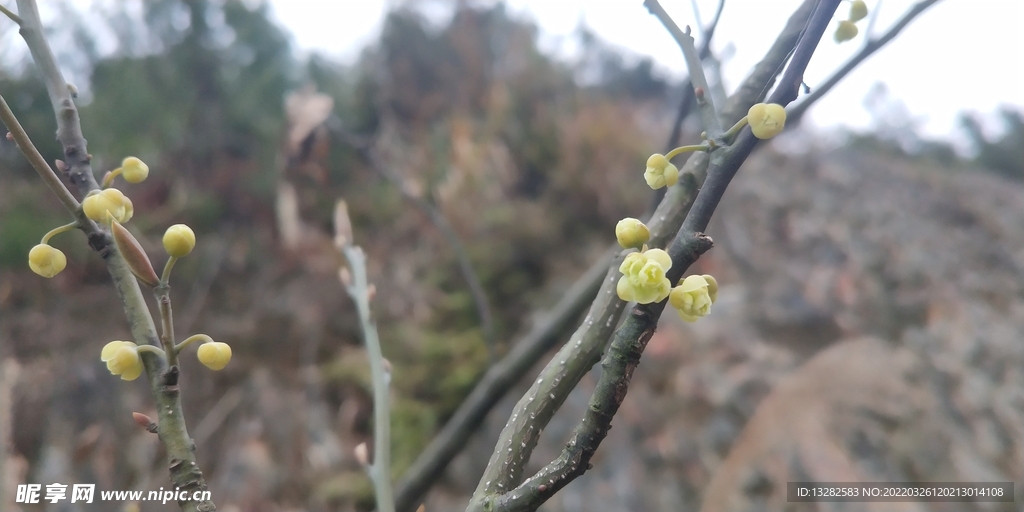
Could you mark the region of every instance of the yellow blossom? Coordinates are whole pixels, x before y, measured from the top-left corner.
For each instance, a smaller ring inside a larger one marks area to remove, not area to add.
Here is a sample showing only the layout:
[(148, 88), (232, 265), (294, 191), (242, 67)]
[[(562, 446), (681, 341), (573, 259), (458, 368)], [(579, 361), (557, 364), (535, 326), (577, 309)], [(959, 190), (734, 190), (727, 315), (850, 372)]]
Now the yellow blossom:
[(670, 305), (675, 308), (682, 319), (688, 322), (695, 322), (698, 318), (709, 314), (711, 306), (717, 298), (718, 285), (716, 280), (711, 275), (692, 275), (685, 278), (679, 285), (672, 289), (669, 298)]
[(641, 253), (632, 253), (626, 256), (619, 269), (623, 275), (617, 283), (617, 295), (623, 300), (646, 304), (663, 300), (668, 296), (671, 289), (671, 283), (665, 275), (672, 265), (672, 261), (667, 252), (661, 249), (650, 249)]
[(678, 170), (664, 155), (658, 154), (654, 154), (649, 157), (644, 175), (647, 184), (653, 189), (658, 189), (676, 184), (679, 174)]
[(140, 376), (144, 368), (141, 358), (138, 352), (138, 348), (136, 344), (128, 341), (112, 341), (105, 345), (101, 352), (101, 361), (105, 362), (108, 370), (114, 375), (119, 375), (123, 380), (130, 381), (134, 380)]
[(114, 188), (108, 188), (101, 191), (92, 193), (83, 200), (82, 207), (86, 216), (94, 221), (106, 223), (111, 218), (125, 224), (133, 215), (134, 211), (132, 201), (119, 190)]
[(47, 244), (38, 244), (31, 249), (29, 253), (29, 267), (35, 273), (43, 277), (51, 278), (63, 271), (67, 263), (67, 259), (63, 252)]

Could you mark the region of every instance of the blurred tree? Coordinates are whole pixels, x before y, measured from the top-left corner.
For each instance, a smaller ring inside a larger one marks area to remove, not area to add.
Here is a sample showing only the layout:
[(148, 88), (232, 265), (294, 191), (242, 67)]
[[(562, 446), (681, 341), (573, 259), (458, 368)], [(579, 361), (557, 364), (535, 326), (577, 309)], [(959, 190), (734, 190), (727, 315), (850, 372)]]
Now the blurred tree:
[(1024, 180), (1024, 114), (1008, 105), (999, 109), (998, 115), (1002, 123), (1002, 133), (995, 137), (987, 136), (978, 117), (973, 114), (965, 114), (961, 116), (961, 125), (967, 133), (976, 152), (975, 162), (984, 167), (1006, 177), (1017, 180)]

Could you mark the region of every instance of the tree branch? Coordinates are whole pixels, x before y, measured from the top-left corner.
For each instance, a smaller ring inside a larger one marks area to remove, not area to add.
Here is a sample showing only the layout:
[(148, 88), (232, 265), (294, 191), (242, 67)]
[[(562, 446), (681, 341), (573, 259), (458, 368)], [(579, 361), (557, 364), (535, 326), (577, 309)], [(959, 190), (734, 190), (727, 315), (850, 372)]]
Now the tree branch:
[(335, 243), (346, 259), (351, 273), (347, 281), (342, 273), (342, 281), (356, 305), (370, 366), (373, 392), (374, 416), (374, 448), (372, 464), (367, 461), (367, 471), (374, 485), (378, 512), (395, 512), (394, 496), (392, 489), (390, 465), (390, 413), (389, 396), (390, 370), (385, 367), (386, 362), (383, 356), (375, 324), (371, 318), (370, 303), (370, 288), (367, 275), (365, 254), (360, 247), (354, 245), (352, 230), (345, 203), (339, 200), (335, 208)]
[[(488, 371), (444, 427), (421, 454), (399, 482), (396, 497), (397, 510), (411, 510), (448, 464), (465, 447), (465, 439), (479, 428), (487, 414), (516, 381), (557, 343), (559, 334), (571, 319), (583, 313), (588, 298), (594, 296), (603, 282), (609, 281), (609, 258), (619, 250), (617, 244), (609, 249), (608, 254), (590, 266), (553, 308), (546, 321), (512, 344), (512, 351)], [(817, 1), (807, 0), (794, 13), (763, 59), (721, 109), (722, 119), (730, 124), (742, 117), (753, 103), (757, 102), (766, 85), (774, 81), (775, 75), (792, 51)], [(705, 179), (709, 161), (707, 154), (698, 153), (693, 155), (681, 169), (682, 179), (679, 185), (668, 188), (668, 198), (660, 202), (648, 225), (655, 226), (659, 221), (668, 226), (679, 226), (690, 209), (699, 186)], [(714, 20), (705, 32), (706, 38), (702, 44), (701, 55), (707, 55), (710, 41), (721, 12), (721, 1)], [(669, 149), (678, 144), (678, 137), (675, 133), (687, 111), (683, 103), (680, 108), (685, 114), (679, 117), (668, 142)], [(660, 246), (667, 242), (667, 234), (655, 229), (653, 245)], [(688, 93), (692, 102), (693, 90), (687, 86)], [(617, 262), (610, 269), (617, 270)]]
[(911, 7), (887, 32), (877, 38), (870, 36), (870, 31), (866, 31), (869, 37), (859, 51), (823, 82), (817, 86), (797, 104), (787, 111), (787, 129), (798, 125), (809, 108), (826, 94), (846, 76), (870, 56), (890, 42), (912, 21), (939, 0), (922, 0)]
[[(679, 145), (682, 133), (682, 126), (685, 120), (689, 115), (695, 100), (694, 88), (688, 76), (685, 81), (679, 106), (668, 138), (665, 145), (664, 153), (667, 153)], [(704, 38), (698, 55), (702, 61), (711, 55), (710, 46), (724, 7), (724, 0), (719, 0), (715, 15), (709, 26), (703, 30)], [(654, 191), (647, 215), (658, 207), (667, 192), (667, 187)]]
[(701, 59), (695, 47), (694, 40), (689, 34), (689, 26), (685, 31), (679, 28), (657, 0), (645, 0), (644, 5), (650, 12), (658, 18), (679, 45), (684, 55), (690, 77), (690, 82), (693, 87), (706, 135), (709, 140), (720, 136), (722, 132), (722, 127), (719, 115), (714, 106), (706, 76), (700, 63)]
[[(626, 395), (628, 384), (646, 345), (656, 330), (658, 320), (668, 301), (643, 305), (636, 305), (621, 327), (617, 330), (607, 354), (602, 361), (603, 370), (586, 412), (560, 456), (514, 490), (501, 496), (492, 503), (494, 511), (534, 511), (549, 497), (590, 468), (590, 460), (610, 428), (611, 421)], [(667, 250), (674, 261), (668, 277), (671, 282), (676, 282), (687, 268), (712, 246), (712, 240), (703, 234), (681, 233)]]
[[(603, 363), (604, 371), (591, 400), (591, 405), (560, 457), (510, 492), (504, 484), (517, 478), (516, 469), (526, 462), (515, 457), (517, 442), (532, 448), (540, 428), (524, 419), (516, 432), (509, 436), (503, 432), (491, 461), (475, 493), (468, 510), (534, 511), (555, 492), (589, 468), (589, 459), (605, 436), (613, 416), (626, 393), (631, 376), (665, 306), (665, 302), (638, 306), (619, 330)], [(723, 189), (751, 150), (753, 145), (736, 149), (725, 147), (713, 152), (706, 180), (669, 249), (674, 263), (667, 276), (671, 282), (676, 282), (699, 255), (710, 248), (710, 239), (701, 234), (721, 197), (718, 187)], [(801, 78), (811, 55), (840, 0), (822, 0), (818, 4), (797, 41), (792, 61), (775, 95), (780, 102), (791, 92), (794, 98), (801, 80), (791, 87), (793, 77)], [(505, 431), (518, 422), (515, 411)], [(537, 383), (542, 384), (549, 376), (547, 368)], [(500, 479), (496, 488), (491, 478)], [(748, 129), (743, 135), (753, 138)], [(532, 387), (527, 396), (532, 402)]]
[[(54, 56), (44, 36), (35, 0), (18, 0), (18, 9), (22, 20), (20, 32), (41, 72), (56, 116), (58, 140), (63, 147), (68, 177), (83, 197), (98, 187), (93, 174), (85, 138), (82, 134), (79, 116), (69, 88), (57, 66)], [(207, 485), (195, 461), (194, 446), (187, 432), (180, 401), (178, 381), (179, 371), (176, 366), (168, 366), (163, 358), (149, 351), (142, 351), (141, 354), (158, 411), (159, 425), (159, 437), (167, 449), (172, 484), (193, 496), (192, 491), (206, 491)], [(122, 256), (111, 242), (110, 235), (85, 218), (76, 202), (73, 208), (68, 208), (80, 219), (80, 229), (86, 233), (90, 245), (105, 261), (125, 311), (135, 342), (140, 346), (146, 344), (159, 346), (159, 340), (153, 320), (136, 279)], [(188, 512), (213, 511), (216, 507), (211, 500), (178, 502), (182, 510)], [(62, 197), (65, 207), (70, 206), (66, 197)], [(23, 150), (33, 146), (19, 144)], [(30, 161), (37, 157), (29, 156)]]

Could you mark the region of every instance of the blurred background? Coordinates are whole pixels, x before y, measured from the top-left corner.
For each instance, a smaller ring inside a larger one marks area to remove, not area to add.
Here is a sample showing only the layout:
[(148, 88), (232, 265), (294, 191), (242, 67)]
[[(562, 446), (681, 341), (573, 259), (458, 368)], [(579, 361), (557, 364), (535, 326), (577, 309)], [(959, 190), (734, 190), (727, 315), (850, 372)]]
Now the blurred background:
[[(136, 204), (131, 230), (160, 266), (162, 233), (169, 224), (187, 223), (197, 232), (198, 249), (176, 266), (172, 293), (178, 337), (200, 332), (231, 344), (235, 358), (221, 373), (208, 371), (188, 352), (182, 360), (184, 408), (197, 453), (220, 511), (370, 510), (373, 491), (351, 452), (372, 433), (367, 366), (354, 307), (336, 278), (340, 259), (330, 244), (333, 203), (346, 200), (377, 291), (373, 306), (386, 357), (393, 363), (393, 470), (400, 476), (494, 360), (537, 321), (613, 240), (612, 225), (623, 216), (642, 216), (653, 196), (640, 177), (646, 156), (664, 149), (685, 84), (677, 48), (638, 3), (616, 4), (633, 33), (590, 27), (585, 7), (567, 30), (541, 4), (477, 2), (358, 3), (155, 0), (147, 2), (47, 2), (43, 7), (51, 43), (69, 80), (78, 85), (83, 126), (98, 175), (134, 154), (152, 167), (146, 183), (120, 186)], [(948, 50), (943, 30), (908, 31), (895, 42), (918, 39), (901, 65), (856, 75), (858, 87), (839, 89), (798, 130), (762, 147), (741, 169), (709, 230), (717, 245), (693, 270), (718, 276), (723, 289), (711, 315), (692, 325), (666, 314), (594, 466), (541, 510), (1024, 510), (1024, 121), (1019, 43), (997, 27), (1013, 18), (1011, 3), (942, 1), (918, 21), (927, 26), (949, 5), (974, 5), (996, 28), (975, 25)], [(29, 272), (25, 255), (44, 233), (68, 218), (11, 142), (0, 144), (0, 413), (3, 510), (14, 510), (12, 489), (19, 483), (96, 483), (98, 490), (155, 490), (168, 484), (164, 455), (155, 437), (134, 425), (132, 410), (155, 416), (146, 383), (118, 381), (98, 360), (102, 345), (130, 335), (104, 266), (76, 231), (53, 240), (68, 256), (68, 269), (50, 281)], [(1016, 481), (1017, 504), (910, 503), (786, 504), (784, 482), (795, 481)], [(45, 156), (58, 158), (51, 104), (12, 22), (0, 20), (0, 90)], [(762, 55), (791, 12), (779, 7), (771, 18), (744, 14), (756, 2), (727, 2), (711, 78), (728, 92)], [(512, 389), (426, 498), (427, 511), (463, 510), (512, 406), (534, 373)], [(557, 454), (586, 405), (595, 379), (588, 375), (545, 432), (530, 468), (537, 469)], [(461, 240), (493, 311), (495, 342), (489, 347), (456, 251), (431, 212), (439, 212)], [(807, 79), (812, 89), (862, 43), (858, 38), (840, 54), (827, 35)], [(96, 504), (79, 508), (66, 502), (22, 510), (169, 510), (154, 504)], [(895, 0), (878, 20), (877, 33), (904, 11)], [(650, 37), (664, 47), (655, 53), (621, 43)], [(699, 123), (683, 123), (683, 144), (699, 140)], [(684, 4), (669, 9), (684, 24), (694, 13)], [(948, 91), (920, 107), (919, 97), (936, 91)], [(706, 24), (715, 6), (699, 3)], [(923, 76), (932, 87), (906, 88)]]

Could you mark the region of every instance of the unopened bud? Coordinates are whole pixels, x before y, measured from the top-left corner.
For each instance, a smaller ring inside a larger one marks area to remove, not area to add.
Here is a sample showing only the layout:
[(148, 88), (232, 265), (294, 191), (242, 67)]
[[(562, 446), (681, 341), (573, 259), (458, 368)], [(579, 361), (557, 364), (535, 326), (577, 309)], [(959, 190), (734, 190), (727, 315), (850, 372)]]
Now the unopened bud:
[(351, 273), (347, 267), (341, 267), (339, 270), (339, 279), (346, 288), (351, 287), (352, 285), (352, 278)]
[(135, 422), (141, 427), (151, 433), (157, 433), (158, 429), (157, 425), (153, 422), (151, 418), (144, 414), (137, 412), (133, 412), (132, 415)]
[(363, 442), (356, 446), (354, 450), (354, 454), (357, 461), (363, 466), (369, 465), (369, 457), (368, 448), (365, 442)]
[(335, 204), (334, 216), (335, 244), (339, 249), (348, 245), (353, 241), (353, 230), (350, 217), (347, 210), (347, 205), (345, 201), (340, 200)]
[(377, 289), (375, 285), (376, 284), (370, 283), (367, 288), (367, 297), (368, 301), (373, 301), (377, 292)]
[(111, 225), (111, 233), (116, 246), (132, 272), (140, 281), (152, 287), (158, 285), (159, 279), (147, 254), (134, 236), (123, 226), (115, 220)]
[(841, 20), (834, 34), (834, 39), (836, 43), (842, 43), (854, 39), (858, 33), (858, 27), (851, 21)]

